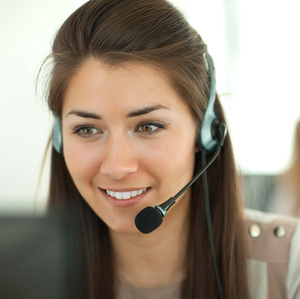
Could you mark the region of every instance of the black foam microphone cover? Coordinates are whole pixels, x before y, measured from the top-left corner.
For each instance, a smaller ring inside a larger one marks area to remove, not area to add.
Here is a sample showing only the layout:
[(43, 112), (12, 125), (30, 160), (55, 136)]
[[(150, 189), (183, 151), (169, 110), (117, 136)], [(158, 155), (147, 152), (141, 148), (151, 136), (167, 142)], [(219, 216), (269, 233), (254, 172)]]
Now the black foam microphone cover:
[(163, 218), (161, 212), (157, 209), (153, 207), (148, 206), (142, 210), (138, 213), (135, 219), (135, 224), (139, 231), (145, 234), (151, 233), (153, 231), (160, 226), (163, 220)]

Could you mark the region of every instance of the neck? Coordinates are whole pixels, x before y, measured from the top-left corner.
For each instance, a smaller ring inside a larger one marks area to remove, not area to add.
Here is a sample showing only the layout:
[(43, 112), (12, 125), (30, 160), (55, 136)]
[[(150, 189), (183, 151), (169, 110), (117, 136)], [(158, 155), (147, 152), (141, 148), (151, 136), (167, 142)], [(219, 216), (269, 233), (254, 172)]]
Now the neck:
[(117, 274), (133, 286), (140, 288), (157, 288), (173, 284), (184, 279), (185, 275), (185, 263), (186, 247), (189, 227), (187, 211), (188, 211), (189, 201), (185, 199), (178, 203), (177, 209), (173, 211), (170, 209), (162, 224), (158, 229), (151, 233), (146, 235), (140, 233), (135, 235), (120, 233), (114, 231), (110, 231), (111, 238), (115, 257), (115, 267)]

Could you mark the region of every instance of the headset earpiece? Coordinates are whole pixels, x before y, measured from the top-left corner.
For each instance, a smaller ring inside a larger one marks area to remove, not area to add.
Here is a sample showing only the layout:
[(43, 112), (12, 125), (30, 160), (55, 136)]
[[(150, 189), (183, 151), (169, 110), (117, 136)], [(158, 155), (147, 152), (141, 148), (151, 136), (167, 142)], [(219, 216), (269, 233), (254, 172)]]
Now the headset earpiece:
[[(203, 148), (208, 151), (212, 150), (219, 144), (218, 137), (218, 132), (220, 123), (214, 110), (214, 107), (216, 95), (216, 82), (215, 69), (213, 61), (211, 56), (207, 53), (205, 54), (205, 58), (207, 65), (208, 71), (210, 75), (210, 90), (208, 98), (208, 102), (206, 110), (204, 114), (203, 120), (200, 125), (199, 134), (197, 140), (197, 145), (199, 149)], [(227, 130), (226, 129), (225, 135), (223, 139), (225, 138)], [(224, 124), (225, 128), (227, 126)]]
[(56, 115), (54, 125), (52, 133), (52, 142), (53, 146), (57, 153), (62, 154), (63, 154), (63, 148), (62, 131), (59, 117), (57, 116)]

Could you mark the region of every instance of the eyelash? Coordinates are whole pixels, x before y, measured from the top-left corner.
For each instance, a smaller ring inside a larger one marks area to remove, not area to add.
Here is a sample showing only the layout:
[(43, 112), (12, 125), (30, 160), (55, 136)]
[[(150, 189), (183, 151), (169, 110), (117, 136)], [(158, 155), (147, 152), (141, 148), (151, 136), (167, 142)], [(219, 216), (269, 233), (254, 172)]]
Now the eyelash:
[[(138, 125), (136, 131), (146, 136), (152, 135), (157, 133), (160, 131), (165, 129), (167, 125), (163, 124), (154, 122), (145, 122)], [(81, 138), (86, 139), (96, 137), (94, 136), (103, 133), (98, 129), (92, 126), (79, 126), (81, 127), (76, 127), (72, 133)], [(143, 126), (147, 126), (152, 128), (152, 130), (148, 132), (145, 132), (141, 130), (142, 125)], [(95, 130), (97, 131), (89, 135), (82, 132), (85, 129), (91, 130)], [(157, 127), (155, 128), (153, 130), (153, 127)]]

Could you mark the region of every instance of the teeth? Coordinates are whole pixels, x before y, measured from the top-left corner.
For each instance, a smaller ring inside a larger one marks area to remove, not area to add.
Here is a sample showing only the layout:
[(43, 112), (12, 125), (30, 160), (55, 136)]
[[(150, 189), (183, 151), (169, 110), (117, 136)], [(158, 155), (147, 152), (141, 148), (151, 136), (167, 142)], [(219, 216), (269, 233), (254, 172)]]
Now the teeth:
[(116, 192), (108, 190), (106, 190), (106, 193), (112, 197), (113, 197), (120, 200), (129, 199), (138, 195), (140, 195), (148, 189), (145, 188), (143, 189), (133, 191), (121, 192)]

